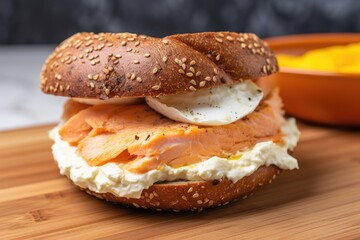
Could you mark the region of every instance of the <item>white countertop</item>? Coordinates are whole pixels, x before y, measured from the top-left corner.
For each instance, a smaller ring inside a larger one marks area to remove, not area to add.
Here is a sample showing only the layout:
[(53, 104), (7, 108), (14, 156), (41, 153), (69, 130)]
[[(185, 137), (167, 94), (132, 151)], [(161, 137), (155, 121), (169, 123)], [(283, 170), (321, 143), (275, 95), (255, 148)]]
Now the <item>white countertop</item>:
[(51, 123), (55, 123), (59, 120), (62, 110), (62, 106), (65, 100), (63, 97), (56, 97), (51, 95), (47, 95), (41, 92), (39, 86), (39, 77), (42, 65), (47, 57), (53, 50), (54, 46), (48, 46), (29, 45), (25, 46), (0, 46), (0, 131), (31, 126)]

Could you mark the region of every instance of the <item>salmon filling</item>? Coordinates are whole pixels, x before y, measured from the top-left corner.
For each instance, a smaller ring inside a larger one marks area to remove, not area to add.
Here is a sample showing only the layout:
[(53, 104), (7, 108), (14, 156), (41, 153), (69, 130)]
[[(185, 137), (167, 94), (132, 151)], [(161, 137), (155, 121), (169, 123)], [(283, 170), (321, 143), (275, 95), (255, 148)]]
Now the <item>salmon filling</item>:
[(77, 154), (83, 158), (90, 166), (99, 166), (109, 162), (122, 163), (127, 170), (136, 173), (144, 173), (150, 170), (159, 169), (167, 165), (176, 168), (200, 162), (214, 156), (223, 157), (228, 157), (237, 153), (251, 148), (259, 142), (269, 141), (282, 142), (281, 125), (283, 121), (281, 106), (281, 101), (276, 91), (268, 95), (260, 104), (255, 111), (244, 118), (228, 125), (211, 127), (204, 127), (176, 122), (157, 113), (144, 103), (133, 105), (107, 104), (93, 106), (79, 103), (70, 100), (65, 104), (63, 118), (65, 122), (59, 131), (60, 138), (77, 147)]

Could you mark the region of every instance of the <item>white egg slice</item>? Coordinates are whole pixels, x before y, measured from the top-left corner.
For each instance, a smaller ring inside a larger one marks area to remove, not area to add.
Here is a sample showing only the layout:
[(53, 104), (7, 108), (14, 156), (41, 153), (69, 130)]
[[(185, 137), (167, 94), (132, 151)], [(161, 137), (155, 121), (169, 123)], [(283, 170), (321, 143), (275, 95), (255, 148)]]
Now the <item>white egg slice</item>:
[(250, 80), (248, 80), (232, 85), (226, 85), (214, 87), (210, 89), (199, 90), (195, 92), (161, 97), (157, 98), (148, 97), (145, 99), (147, 103), (151, 108), (167, 117), (176, 121), (198, 125), (211, 126), (216, 126), (229, 124), (236, 121), (253, 112), (260, 102), (263, 97), (263, 92), (257, 85)]

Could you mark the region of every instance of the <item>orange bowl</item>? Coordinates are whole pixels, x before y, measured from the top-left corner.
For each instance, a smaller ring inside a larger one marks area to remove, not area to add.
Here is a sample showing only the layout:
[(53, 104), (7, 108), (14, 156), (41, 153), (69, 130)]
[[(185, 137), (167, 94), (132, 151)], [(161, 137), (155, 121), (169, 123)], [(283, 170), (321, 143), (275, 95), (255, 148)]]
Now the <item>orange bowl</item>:
[[(342, 126), (360, 126), (360, 74), (349, 74), (299, 69), (280, 67), (280, 71), (276, 74), (270, 76), (261, 80), (261, 84), (276, 86), (280, 87), (280, 94), (284, 102), (286, 113), (302, 119), (319, 123)], [(281, 53), (298, 55), (310, 50), (320, 48), (336, 45), (343, 45), (358, 42), (360, 42), (360, 34), (307, 34), (305, 35), (297, 35), (269, 38), (266, 40), (272, 50), (277, 54)]]

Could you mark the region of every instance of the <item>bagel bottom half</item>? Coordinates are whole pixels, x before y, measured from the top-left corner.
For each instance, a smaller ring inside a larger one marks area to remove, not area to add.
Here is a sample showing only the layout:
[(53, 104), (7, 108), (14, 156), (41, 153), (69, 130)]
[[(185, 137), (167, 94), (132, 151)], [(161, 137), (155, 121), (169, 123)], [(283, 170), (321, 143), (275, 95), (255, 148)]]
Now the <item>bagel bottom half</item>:
[(281, 171), (278, 167), (271, 165), (267, 167), (265, 166), (260, 167), (252, 174), (241, 179), (236, 182), (223, 178), (219, 180), (201, 181), (181, 181), (157, 183), (142, 191), (140, 199), (122, 197), (118, 197), (110, 193), (97, 193), (87, 189), (81, 189), (89, 194), (104, 200), (129, 206), (133, 206), (137, 208), (174, 211), (201, 211), (204, 209), (224, 205), (242, 198), (244, 199), (261, 186), (272, 182)]

